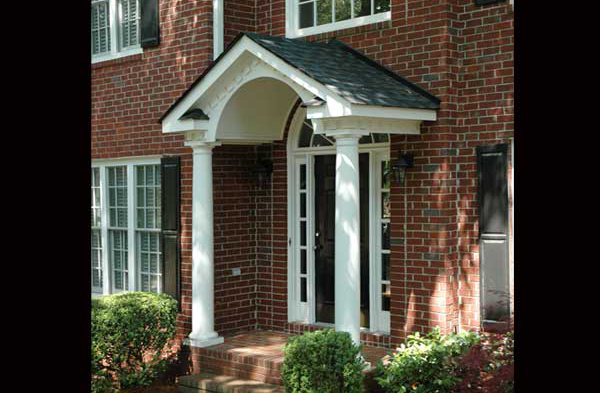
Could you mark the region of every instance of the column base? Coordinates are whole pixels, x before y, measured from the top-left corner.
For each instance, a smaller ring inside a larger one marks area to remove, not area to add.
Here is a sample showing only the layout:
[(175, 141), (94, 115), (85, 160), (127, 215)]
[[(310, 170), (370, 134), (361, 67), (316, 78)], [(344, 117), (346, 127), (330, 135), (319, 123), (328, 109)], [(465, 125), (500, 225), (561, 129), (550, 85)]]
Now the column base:
[(183, 344), (193, 347), (203, 348), (223, 343), (225, 339), (221, 336), (218, 336), (210, 338), (195, 338), (189, 337), (184, 340)]

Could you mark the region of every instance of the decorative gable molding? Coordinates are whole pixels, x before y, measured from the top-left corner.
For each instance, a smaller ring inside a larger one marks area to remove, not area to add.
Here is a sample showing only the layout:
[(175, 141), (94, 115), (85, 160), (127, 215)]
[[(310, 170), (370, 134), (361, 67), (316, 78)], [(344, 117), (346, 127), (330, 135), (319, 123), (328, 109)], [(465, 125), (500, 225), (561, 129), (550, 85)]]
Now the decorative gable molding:
[[(307, 107), (307, 117), (313, 122), (315, 133), (336, 133), (340, 130), (350, 130), (360, 135), (375, 132), (394, 134), (418, 134), (420, 124), (423, 120), (436, 121), (436, 110), (393, 107), (383, 107), (353, 103), (338, 94), (336, 90), (321, 83), (287, 61), (242, 33), (224, 54), (208, 68), (161, 118), (164, 133), (187, 133), (186, 140), (235, 144), (250, 144), (267, 143), (282, 139), (288, 113), (299, 97), (303, 103), (318, 99), (323, 101), (322, 105)], [(190, 118), (182, 115), (197, 108), (208, 118)]]

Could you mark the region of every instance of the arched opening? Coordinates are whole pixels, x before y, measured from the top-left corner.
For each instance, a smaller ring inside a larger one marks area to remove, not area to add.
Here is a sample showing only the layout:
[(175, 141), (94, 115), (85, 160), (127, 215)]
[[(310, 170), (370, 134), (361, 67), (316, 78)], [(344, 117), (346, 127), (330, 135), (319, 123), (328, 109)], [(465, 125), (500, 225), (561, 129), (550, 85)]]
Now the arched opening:
[(275, 78), (265, 77), (259, 77), (242, 84), (229, 98), (222, 111), (216, 129), (216, 139), (226, 143), (263, 142), (270, 142), (274, 140), (281, 140), (288, 114), (299, 96), (297, 92), (287, 84)]

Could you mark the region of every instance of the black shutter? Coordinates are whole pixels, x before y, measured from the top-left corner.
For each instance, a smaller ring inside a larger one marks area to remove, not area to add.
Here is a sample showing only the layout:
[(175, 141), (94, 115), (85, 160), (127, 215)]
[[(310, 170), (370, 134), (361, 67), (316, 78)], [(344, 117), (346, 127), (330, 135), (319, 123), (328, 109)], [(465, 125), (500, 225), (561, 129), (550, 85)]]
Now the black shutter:
[(142, 48), (158, 46), (160, 41), (159, 17), (158, 0), (140, 0), (141, 16), (141, 26), (140, 24), (141, 40), (140, 44)]
[(508, 196), (507, 173), (507, 143), (490, 146), (481, 146), (477, 148), (479, 217), (480, 269), (480, 292), (481, 318), (482, 322), (489, 322), (506, 321), (510, 314), (509, 290), (508, 233)]
[(162, 157), (161, 162), (161, 224), (162, 222), (161, 240), (163, 277), (163, 291), (177, 299), (180, 305), (180, 214), (180, 159), (177, 155), (170, 157)]

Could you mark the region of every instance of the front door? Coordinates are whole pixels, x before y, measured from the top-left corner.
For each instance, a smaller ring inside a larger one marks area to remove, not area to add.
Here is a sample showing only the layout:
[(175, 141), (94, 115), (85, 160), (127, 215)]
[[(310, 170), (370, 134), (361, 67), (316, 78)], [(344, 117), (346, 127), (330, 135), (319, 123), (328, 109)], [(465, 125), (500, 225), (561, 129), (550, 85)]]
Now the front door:
[[(315, 194), (315, 238), (314, 243), (315, 259), (315, 316), (317, 322), (335, 324), (335, 318), (335, 222), (335, 155), (317, 155), (314, 162)], [(368, 328), (369, 324), (369, 187), (369, 153), (361, 153), (359, 157), (360, 201), (361, 277), (361, 316), (360, 326)]]

